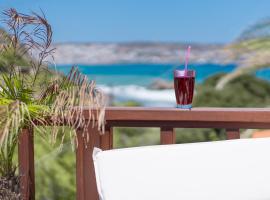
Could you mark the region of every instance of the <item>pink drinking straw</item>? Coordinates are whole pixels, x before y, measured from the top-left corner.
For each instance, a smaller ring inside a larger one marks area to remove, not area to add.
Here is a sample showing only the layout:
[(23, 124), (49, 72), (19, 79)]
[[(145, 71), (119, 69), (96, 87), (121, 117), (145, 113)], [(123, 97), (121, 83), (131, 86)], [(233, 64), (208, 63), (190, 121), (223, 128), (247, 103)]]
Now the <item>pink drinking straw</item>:
[(187, 76), (188, 69), (188, 65), (190, 54), (191, 46), (188, 46), (188, 48), (186, 52), (185, 63), (185, 76)]

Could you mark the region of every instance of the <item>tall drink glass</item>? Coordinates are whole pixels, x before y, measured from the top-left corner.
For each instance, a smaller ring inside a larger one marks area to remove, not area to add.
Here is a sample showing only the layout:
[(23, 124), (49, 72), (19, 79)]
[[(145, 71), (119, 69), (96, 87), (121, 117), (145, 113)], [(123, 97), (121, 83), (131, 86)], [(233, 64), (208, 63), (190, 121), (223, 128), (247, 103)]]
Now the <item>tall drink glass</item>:
[(176, 100), (177, 104), (177, 108), (187, 109), (191, 109), (192, 107), (192, 103), (194, 91), (195, 79), (195, 71), (193, 70), (186, 70), (188, 71), (182, 70), (175, 70), (174, 73), (174, 85)]

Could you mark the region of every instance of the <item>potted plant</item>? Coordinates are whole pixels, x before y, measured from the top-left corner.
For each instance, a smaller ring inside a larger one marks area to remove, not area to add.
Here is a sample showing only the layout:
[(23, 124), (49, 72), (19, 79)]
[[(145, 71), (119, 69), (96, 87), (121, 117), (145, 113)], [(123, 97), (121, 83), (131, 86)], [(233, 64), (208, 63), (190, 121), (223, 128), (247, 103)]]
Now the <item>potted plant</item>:
[[(76, 147), (76, 135), (73, 130), (69, 132), (63, 131), (59, 131), (59, 127), (64, 123), (72, 129), (82, 128), (86, 129), (90, 122), (95, 124), (102, 132), (104, 124), (104, 111), (105, 103), (103, 94), (97, 89), (94, 82), (90, 81), (74, 67), (67, 76), (61, 75), (47, 67), (53, 64), (53, 53), (55, 49), (51, 47), (52, 37), (52, 30), (50, 25), (43, 14), (32, 13), (29, 15), (20, 13), (13, 9), (8, 9), (3, 12), (2, 22), (6, 31), (0, 31), (0, 109), (1, 116), (0, 123), (0, 199), (20, 199), (19, 188), (19, 178), (16, 173), (17, 165), (14, 161), (14, 155), (18, 140), (19, 135), (23, 128), (38, 129), (38, 133), (49, 134), (50, 142), (55, 143), (57, 137), (62, 141), (67, 134), (71, 139), (71, 143)], [(88, 109), (91, 115), (90, 119), (85, 119), (83, 113), (84, 106), (88, 106)], [(53, 127), (49, 133), (46, 127), (48, 120), (52, 123), (49, 125)], [(96, 112), (92, 112), (94, 108)]]

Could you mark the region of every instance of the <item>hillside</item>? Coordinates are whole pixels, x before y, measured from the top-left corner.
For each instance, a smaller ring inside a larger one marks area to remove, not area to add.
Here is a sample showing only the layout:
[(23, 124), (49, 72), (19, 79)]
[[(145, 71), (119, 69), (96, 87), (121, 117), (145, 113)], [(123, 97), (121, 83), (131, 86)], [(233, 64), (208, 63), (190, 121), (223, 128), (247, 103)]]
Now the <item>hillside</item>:
[[(175, 63), (184, 62), (184, 58), (185, 50), (188, 44), (176, 43), (162, 43), (140, 42), (135, 42), (131, 43), (65, 43), (53, 44), (56, 49), (54, 57), (57, 64), (100, 64), (123, 63)], [(213, 63), (222, 64), (235, 62), (231, 58), (229, 50), (224, 48), (224, 45), (192, 44), (191, 62), (198, 63)]]

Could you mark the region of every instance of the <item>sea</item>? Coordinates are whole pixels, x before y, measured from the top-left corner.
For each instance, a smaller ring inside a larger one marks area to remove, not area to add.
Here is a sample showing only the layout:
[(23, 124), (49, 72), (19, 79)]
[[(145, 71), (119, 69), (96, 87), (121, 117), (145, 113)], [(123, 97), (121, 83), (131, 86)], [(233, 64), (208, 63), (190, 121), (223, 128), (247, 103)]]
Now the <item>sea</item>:
[[(170, 107), (175, 106), (175, 98), (173, 89), (158, 90), (150, 89), (149, 86), (153, 83), (158, 80), (173, 81), (173, 71), (176, 69), (184, 69), (184, 65), (168, 64), (105, 64), (103, 65), (76, 65), (83, 74), (87, 75), (90, 80), (95, 80), (97, 84), (97, 87), (113, 98), (113, 101), (120, 102), (135, 101), (143, 106), (154, 107)], [(233, 64), (222, 65), (218, 64), (195, 64), (189, 64), (189, 69), (196, 70), (196, 84), (200, 84), (209, 77), (218, 73), (228, 73), (233, 71), (237, 66)], [(253, 72), (258, 77), (270, 81), (270, 67)], [(73, 65), (57, 65), (55, 69), (67, 75)]]

